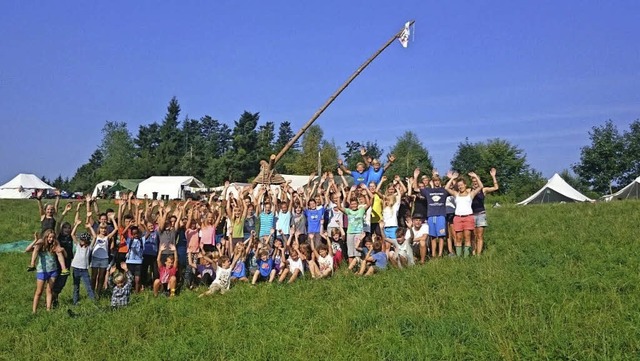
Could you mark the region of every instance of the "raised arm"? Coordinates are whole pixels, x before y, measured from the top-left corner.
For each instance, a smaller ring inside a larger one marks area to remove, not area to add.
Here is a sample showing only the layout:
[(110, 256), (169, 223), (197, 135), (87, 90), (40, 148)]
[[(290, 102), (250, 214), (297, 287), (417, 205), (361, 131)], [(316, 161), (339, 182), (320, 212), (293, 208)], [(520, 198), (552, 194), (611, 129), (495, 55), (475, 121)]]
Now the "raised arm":
[(497, 191), (499, 188), (498, 182), (496, 176), (496, 172), (497, 174), (496, 168), (491, 168), (490, 172), (491, 178), (492, 176), (493, 186), (491, 187), (484, 187), (483, 190), (484, 193), (487, 194)]
[(389, 154), (388, 157), (388, 161), (384, 166), (383, 170), (386, 172), (391, 165), (395, 162), (396, 158), (394, 154)]
[(470, 193), (472, 198), (476, 196), (479, 192), (483, 190), (483, 184), (481, 180), (475, 172), (471, 172), (468, 174), (471, 178), (475, 178), (478, 184), (478, 187), (474, 189), (472, 189)]
[(453, 183), (455, 180), (459, 175), (457, 172), (453, 172), (449, 171), (447, 174), (448, 180), (446, 185), (445, 188), (448, 193), (453, 196), (457, 196), (458, 192), (457, 191), (453, 189)]

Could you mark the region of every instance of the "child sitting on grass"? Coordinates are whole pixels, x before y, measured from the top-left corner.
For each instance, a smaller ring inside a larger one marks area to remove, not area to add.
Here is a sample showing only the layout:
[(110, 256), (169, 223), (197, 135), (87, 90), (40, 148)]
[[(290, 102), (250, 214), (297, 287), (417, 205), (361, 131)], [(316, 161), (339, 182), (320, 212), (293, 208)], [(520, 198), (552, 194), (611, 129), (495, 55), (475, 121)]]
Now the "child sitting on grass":
[(317, 279), (326, 278), (330, 277), (333, 273), (333, 259), (332, 248), (325, 244), (321, 244), (316, 250), (315, 243), (310, 241), (311, 248), (314, 256), (317, 262), (309, 262), (309, 267), (311, 272), (312, 278)]
[(130, 300), (131, 291), (133, 283), (133, 275), (129, 271), (125, 262), (123, 262), (119, 264), (123, 272), (117, 272), (117, 267), (111, 267), (110, 269), (109, 286), (112, 287), (111, 307), (115, 309), (127, 306)]
[(361, 256), (350, 258), (348, 269), (351, 271), (356, 270), (357, 273), (368, 254), (368, 252), (372, 249), (373, 243), (371, 236), (367, 235), (360, 240), (358, 245), (356, 246), (356, 250)]
[(401, 268), (415, 265), (413, 250), (411, 246), (413, 239), (413, 230), (410, 228), (398, 228), (395, 232), (395, 238), (390, 238), (386, 237), (384, 240), (392, 245), (393, 249), (388, 251), (387, 256), (392, 265)]
[(232, 263), (228, 256), (221, 256), (218, 262), (220, 264), (215, 263), (213, 264), (216, 272), (216, 277), (209, 287), (207, 291), (199, 295), (198, 297), (202, 297), (206, 295), (211, 295), (219, 291), (222, 294), (226, 293), (230, 287), (231, 270), (232, 270), (235, 264), (239, 261), (240, 257), (235, 257)]
[(274, 265), (273, 259), (269, 257), (269, 253), (267, 249), (261, 249), (258, 254), (259, 254), (259, 258), (257, 261), (258, 270), (255, 271), (253, 276), (252, 285), (254, 285), (259, 281), (268, 281), (270, 284), (275, 279), (276, 271)]
[(287, 259), (288, 267), (284, 267), (281, 274), (278, 282), (281, 283), (285, 281), (288, 275), (291, 275), (287, 283), (293, 283), (299, 276), (304, 275), (304, 270), (303, 261), (297, 249), (292, 249), (289, 254), (289, 258)]
[[(159, 278), (155, 280), (153, 287), (154, 295), (156, 298), (161, 290), (164, 292), (169, 291), (169, 296), (171, 297), (175, 296), (176, 283), (177, 279), (176, 277), (177, 269), (177, 251), (175, 245), (171, 244), (167, 247), (167, 244), (161, 244), (157, 257), (157, 262), (159, 270)], [(163, 265), (162, 261), (162, 252), (168, 249), (173, 252), (173, 255), (168, 255)]]
[(372, 249), (369, 250), (361, 266), (360, 272), (357, 274), (368, 276), (372, 275), (377, 272), (386, 269), (387, 265), (387, 257), (386, 253), (382, 251), (382, 243), (376, 240), (374, 241)]

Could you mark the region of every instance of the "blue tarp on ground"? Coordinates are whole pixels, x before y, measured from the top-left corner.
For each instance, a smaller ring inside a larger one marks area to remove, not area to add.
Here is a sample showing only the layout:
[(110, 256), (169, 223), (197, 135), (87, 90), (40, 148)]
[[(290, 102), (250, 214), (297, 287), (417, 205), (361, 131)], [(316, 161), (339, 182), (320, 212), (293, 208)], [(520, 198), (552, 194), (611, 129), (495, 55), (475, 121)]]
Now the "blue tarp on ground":
[(2, 244), (0, 244), (0, 253), (20, 252), (24, 252), (25, 248), (32, 242), (28, 240), (21, 240), (23, 241), (18, 241), (10, 243)]

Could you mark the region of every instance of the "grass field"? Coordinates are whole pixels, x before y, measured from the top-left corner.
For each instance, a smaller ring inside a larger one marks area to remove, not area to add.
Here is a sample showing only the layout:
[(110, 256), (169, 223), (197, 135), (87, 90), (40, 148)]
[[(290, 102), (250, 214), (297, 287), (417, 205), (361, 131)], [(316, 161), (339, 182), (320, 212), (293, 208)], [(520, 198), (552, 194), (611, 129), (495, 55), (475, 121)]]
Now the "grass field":
[[(22, 254), (0, 254), (0, 274), (5, 282), (0, 288), (0, 312), (3, 328), (0, 334), (0, 359), (216, 359), (225, 360), (328, 359), (333, 360), (522, 359), (579, 360), (640, 359), (640, 235), (640, 201), (603, 204), (573, 204), (521, 207), (507, 206), (489, 211), (488, 250), (482, 257), (469, 259), (441, 259), (404, 271), (391, 270), (367, 279), (354, 277), (341, 270), (333, 279), (322, 281), (303, 280), (291, 286), (261, 285), (253, 289), (242, 284), (223, 296), (197, 299), (195, 293), (187, 291), (174, 299), (152, 297), (148, 292), (134, 297), (129, 307), (116, 312), (108, 311), (107, 300), (101, 300), (97, 307), (84, 300), (79, 307), (72, 307), (70, 283), (62, 293), (60, 309), (31, 316), (31, 302), (35, 285), (33, 274), (24, 272), (29, 256)], [(24, 201), (19, 204), (0, 203), (2, 240), (24, 239), (30, 233), (37, 207)], [(20, 228), (6, 222), (12, 219), (21, 219), (16, 210), (28, 211)], [(67, 313), (69, 307), (80, 316), (71, 319)]]

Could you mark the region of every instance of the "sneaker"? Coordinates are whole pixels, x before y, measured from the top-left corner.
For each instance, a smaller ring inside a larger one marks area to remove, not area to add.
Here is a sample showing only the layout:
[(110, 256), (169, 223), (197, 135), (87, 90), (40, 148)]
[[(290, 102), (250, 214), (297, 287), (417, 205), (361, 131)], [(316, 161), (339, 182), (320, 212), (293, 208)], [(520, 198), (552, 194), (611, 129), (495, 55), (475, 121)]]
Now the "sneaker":
[(32, 272), (36, 270), (36, 267), (31, 266), (27, 268), (28, 273), (29, 272)]
[(64, 276), (66, 276), (70, 274), (70, 273), (69, 269), (64, 269), (66, 270), (61, 271), (61, 275)]

